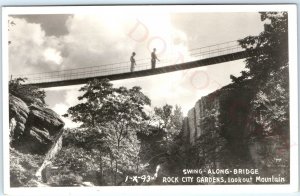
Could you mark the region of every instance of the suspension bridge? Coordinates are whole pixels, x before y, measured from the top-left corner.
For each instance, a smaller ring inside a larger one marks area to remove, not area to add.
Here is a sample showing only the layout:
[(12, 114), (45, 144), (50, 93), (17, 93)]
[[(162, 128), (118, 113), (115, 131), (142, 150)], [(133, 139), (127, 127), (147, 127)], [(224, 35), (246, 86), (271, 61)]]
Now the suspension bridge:
[(159, 74), (205, 66), (226, 62), (232, 61), (249, 57), (259, 55), (261, 51), (256, 49), (250, 50), (246, 50), (239, 45), (237, 41), (232, 41), (198, 48), (189, 50), (189, 56), (183, 56), (179, 53), (172, 54), (160, 60), (160, 62), (156, 64), (157, 68), (151, 69), (150, 59), (137, 59), (135, 67), (133, 72), (130, 71), (130, 64), (129, 60), (127, 61), (109, 64), (73, 69), (49, 72), (18, 75), (13, 75), (12, 78), (27, 78), (26, 84), (31, 84), (43, 88), (62, 86), (74, 85), (87, 83), (90, 80), (95, 78), (100, 79), (107, 78), (110, 80), (116, 80), (132, 78), (141, 77)]

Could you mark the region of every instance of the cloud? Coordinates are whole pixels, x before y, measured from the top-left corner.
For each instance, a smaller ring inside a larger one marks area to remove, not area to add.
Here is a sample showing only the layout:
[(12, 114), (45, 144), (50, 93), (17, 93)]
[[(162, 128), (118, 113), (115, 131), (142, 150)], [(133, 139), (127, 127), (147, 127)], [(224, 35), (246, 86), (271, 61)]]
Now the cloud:
[[(74, 15), (64, 20), (65, 33), (58, 36), (52, 36), (45, 27), (45, 22), (41, 25), (22, 18), (12, 18), (16, 24), (9, 33), (9, 40), (13, 41), (9, 48), (10, 74), (45, 72), (87, 67), (125, 61), (129, 61), (129, 57), (134, 50), (137, 54), (136, 59), (147, 59), (143, 61), (137, 61), (138, 64), (144, 62), (150, 67), (150, 54), (153, 48), (157, 48), (158, 57), (164, 61), (157, 63), (157, 67), (172, 64), (184, 62), (192, 59), (189, 52), (190, 48), (202, 46), (240, 38), (250, 34), (258, 34), (262, 28), (258, 15), (254, 13), (216, 14), (212, 13), (171, 15), (167, 13), (136, 13), (118, 14), (111, 12), (102, 13)], [(242, 60), (218, 64), (205, 67), (140, 78), (113, 81), (114, 85), (128, 87), (141, 86), (144, 92), (152, 101), (152, 107), (167, 104), (180, 105), (185, 113), (194, 106), (195, 102), (203, 96), (231, 82), (229, 77), (231, 73), (237, 77), (245, 65)], [(62, 115), (68, 108), (78, 103), (77, 99), (79, 86), (47, 89), (46, 101), (50, 107)], [(67, 126), (76, 126), (68, 119), (64, 119)]]
[(175, 13), (171, 14), (171, 20), (174, 27), (179, 29), (183, 29), (188, 35), (188, 44), (190, 49), (230, 41), (240, 39), (250, 35), (258, 35), (263, 29), (263, 23), (260, 19), (260, 14), (256, 12), (233, 12), (215, 13)]
[(12, 17), (16, 18), (20, 18), (24, 19), (29, 23), (40, 24), (42, 28), (47, 36), (55, 36), (60, 37), (58, 36), (64, 35), (68, 33), (68, 31), (65, 25), (66, 20), (70, 17), (72, 17), (72, 15), (66, 14), (45, 14), (37, 15), (39, 14), (35, 14), (33, 15), (12, 15)]
[(59, 38), (52, 36), (46, 36), (45, 31), (42, 29), (40, 24), (28, 23), (25, 19), (15, 18), (10, 18), (10, 20), (13, 20), (15, 24), (10, 30), (8, 39), (12, 42), (9, 46), (9, 72), (14, 75), (43, 72), (56, 70), (59, 66), (62, 60), (60, 52), (59, 53), (61, 46), (58, 44), (60, 43)]
[(114, 13), (105, 13), (97, 15), (75, 15), (71, 18), (69, 18), (66, 24), (68, 29), (69, 34), (63, 37), (63, 51), (64, 61), (62, 65), (64, 69), (95, 66), (100, 66), (105, 64), (128, 61), (132, 52), (135, 51), (137, 55), (136, 60), (147, 58), (150, 66), (150, 54), (153, 48), (156, 47), (159, 58), (165, 58), (173, 56), (167, 60), (175, 61), (179, 61), (182, 55), (188, 55), (188, 48), (184, 44), (187, 39), (185, 34), (178, 29), (174, 29), (171, 24), (170, 18), (168, 14), (147, 15), (136, 15), (132, 14), (124, 15), (117, 15)]
[(57, 87), (46, 89), (45, 90), (46, 94), (46, 98), (45, 100), (49, 107), (59, 114), (65, 123), (65, 127), (70, 128), (78, 127), (81, 123), (76, 123), (71, 120), (70, 118), (66, 118), (62, 116), (62, 115), (66, 114), (68, 109), (73, 106), (79, 103), (77, 97), (81, 95), (82, 94), (79, 90), (82, 85), (74, 85), (76, 86), (62, 87)]
[(43, 55), (45, 59), (45, 61), (49, 61), (54, 63), (59, 64), (62, 62), (62, 58), (60, 53), (61, 52), (53, 48), (48, 48), (44, 51)]

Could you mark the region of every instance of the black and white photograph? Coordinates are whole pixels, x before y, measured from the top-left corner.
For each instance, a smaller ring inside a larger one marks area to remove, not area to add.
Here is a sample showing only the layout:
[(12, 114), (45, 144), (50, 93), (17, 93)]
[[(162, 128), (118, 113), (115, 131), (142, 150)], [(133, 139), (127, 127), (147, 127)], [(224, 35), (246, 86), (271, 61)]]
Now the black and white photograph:
[(54, 189), (58, 187), (72, 188), (111, 187), (137, 186), (150, 187), (213, 187), (220, 190), (227, 187), (268, 188), (276, 190), (276, 185), (292, 188), (297, 185), (298, 146), (297, 105), (297, 79), (296, 32), (296, 5), (270, 6), (188, 6), (182, 5), (124, 6), (36, 7), (3, 8), (3, 49), (4, 68), (3, 86), (7, 87), (6, 104), (4, 143), (6, 174), (6, 184), (9, 190), (36, 187)]

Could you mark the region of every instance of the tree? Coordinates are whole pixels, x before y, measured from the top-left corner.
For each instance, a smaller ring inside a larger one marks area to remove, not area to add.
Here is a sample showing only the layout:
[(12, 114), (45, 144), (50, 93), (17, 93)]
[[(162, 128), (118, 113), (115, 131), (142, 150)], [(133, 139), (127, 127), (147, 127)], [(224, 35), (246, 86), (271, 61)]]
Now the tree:
[(101, 149), (105, 143), (109, 150), (110, 166), (114, 174), (114, 181), (115, 185), (118, 184), (117, 180), (118, 176), (124, 173), (128, 165), (131, 165), (137, 163), (137, 154), (139, 151), (139, 144), (136, 133), (139, 131), (140, 124), (148, 117), (144, 111), (144, 106), (151, 104), (150, 99), (142, 93), (140, 87), (134, 87), (130, 89), (124, 88), (126, 87), (113, 88), (112, 84), (106, 79), (100, 81), (95, 79), (95, 80), (89, 82), (79, 90), (84, 92), (84, 94), (77, 98), (82, 102), (68, 109), (68, 114), (63, 115), (66, 117), (70, 116), (74, 122), (82, 122), (82, 128), (94, 130), (100, 134), (92, 139), (92, 141), (98, 140), (93, 144), (102, 143)]
[(242, 47), (247, 50), (258, 49), (262, 51), (260, 55), (250, 57), (245, 60), (248, 71), (243, 71), (241, 76), (253, 79), (252, 80), (252, 86), (256, 95), (251, 102), (253, 110), (255, 122), (262, 130), (259, 134), (263, 135), (288, 133), (289, 115), (289, 98), (288, 67), (289, 63), (288, 54), (288, 12), (261, 12), (261, 20), (265, 22), (264, 31), (257, 36), (249, 36), (239, 41)]
[(182, 129), (183, 114), (180, 106), (176, 105), (175, 104), (175, 108), (173, 110), (173, 106), (167, 104), (161, 107), (155, 107), (154, 110), (156, 117), (157, 122), (158, 120), (158, 124), (159, 128), (170, 130), (171, 129), (175, 129), (178, 131)]
[(155, 107), (154, 110), (156, 117), (157, 122), (158, 120), (158, 129), (163, 129), (165, 133), (163, 139), (162, 147), (165, 148), (166, 152), (169, 153), (171, 152), (176, 142), (175, 140), (181, 131), (182, 127), (183, 119), (183, 115), (181, 109), (177, 104), (173, 110), (173, 106), (167, 104), (161, 107)]
[(171, 117), (173, 106), (167, 104), (165, 105), (161, 108), (159, 107), (155, 107), (154, 109), (156, 116), (157, 114), (158, 119), (157, 119), (159, 124), (159, 128), (165, 128), (165, 129), (170, 126), (171, 121)]
[(257, 36), (249, 36), (243, 39), (239, 40), (240, 45), (248, 51), (250, 52), (254, 49), (258, 49), (262, 52), (260, 55), (253, 56), (246, 59), (246, 67), (250, 70), (242, 72), (242, 78), (253, 78), (259, 84), (263, 84), (267, 80), (269, 76), (275, 73), (281, 69), (288, 66), (288, 12), (260, 12), (261, 16), (261, 20), (265, 22), (264, 27), (264, 31)]
[(181, 130), (183, 125), (183, 113), (181, 107), (177, 105), (175, 105), (175, 107), (173, 111), (173, 115), (171, 117), (171, 121), (175, 129), (176, 128), (177, 130)]
[(97, 80), (90, 81), (83, 87), (78, 91), (83, 91), (84, 93), (83, 95), (78, 97), (78, 100), (83, 102), (69, 108), (67, 114), (62, 116), (66, 117), (70, 116), (74, 122), (82, 122), (82, 127), (91, 128), (97, 128), (97, 124), (101, 124), (111, 118), (111, 114), (105, 109), (107, 105), (109, 97), (112, 96), (114, 90), (111, 83), (106, 79), (101, 81)]

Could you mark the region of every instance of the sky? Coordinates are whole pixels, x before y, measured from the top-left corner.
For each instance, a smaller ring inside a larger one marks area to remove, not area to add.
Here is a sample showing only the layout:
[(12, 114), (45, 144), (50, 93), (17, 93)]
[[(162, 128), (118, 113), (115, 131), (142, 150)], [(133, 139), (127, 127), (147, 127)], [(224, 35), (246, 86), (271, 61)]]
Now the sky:
[[(257, 35), (264, 29), (258, 13), (201, 13), (175, 12), (171, 10), (163, 12), (147, 11), (127, 11), (125, 7), (121, 14), (116, 14), (111, 7), (110, 9), (98, 13), (70, 14), (19, 15), (10, 15), (9, 20), (15, 23), (9, 26), (9, 69), (9, 75), (27, 74), (94, 66), (117, 62), (128, 61), (133, 50), (137, 53), (136, 59), (149, 58), (152, 48), (157, 48), (157, 57), (162, 58), (171, 54), (179, 54), (178, 58), (189, 58), (191, 49), (225, 42), (240, 39), (250, 35)], [(140, 78), (112, 81), (115, 86), (124, 86), (130, 88), (134, 86), (141, 86), (143, 92), (152, 100), (151, 108), (167, 104), (181, 106), (185, 116), (200, 98), (230, 83), (230, 75), (239, 76), (241, 71), (245, 69), (244, 59), (234, 61), (181, 71), (150, 76)], [(46, 88), (46, 102), (49, 107), (61, 115), (66, 113), (68, 108), (78, 103), (77, 98), (80, 94), (79, 89), (82, 85)], [(67, 127), (73, 128), (79, 125), (63, 117)]]

